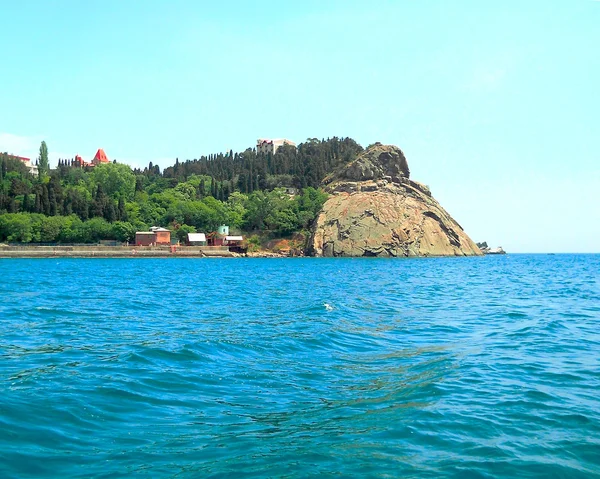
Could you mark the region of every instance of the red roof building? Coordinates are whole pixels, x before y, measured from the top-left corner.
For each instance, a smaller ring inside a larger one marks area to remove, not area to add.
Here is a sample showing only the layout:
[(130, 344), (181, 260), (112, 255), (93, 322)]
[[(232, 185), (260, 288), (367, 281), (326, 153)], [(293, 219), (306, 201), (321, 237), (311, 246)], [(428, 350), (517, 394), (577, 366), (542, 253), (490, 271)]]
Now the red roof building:
[(72, 166), (84, 168), (82, 167), (94, 167), (100, 164), (106, 164), (111, 163), (103, 149), (98, 149), (94, 157), (91, 162), (88, 162), (81, 157), (81, 156), (77, 154), (74, 159)]
[(94, 165), (102, 164), (106, 163), (110, 163), (110, 161), (105, 153), (103, 149), (98, 149), (98, 150), (91, 163)]

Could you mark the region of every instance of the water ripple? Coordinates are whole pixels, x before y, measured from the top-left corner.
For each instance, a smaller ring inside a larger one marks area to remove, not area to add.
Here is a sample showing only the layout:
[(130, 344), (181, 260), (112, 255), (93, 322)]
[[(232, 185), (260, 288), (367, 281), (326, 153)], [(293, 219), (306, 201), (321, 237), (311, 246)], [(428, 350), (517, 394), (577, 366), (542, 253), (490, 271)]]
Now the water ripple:
[[(359, 259), (119, 260), (0, 260), (6, 275), (0, 312), (0, 478), (51, 477), (311, 477), (337, 475), (344, 477), (464, 477), (485, 478), (600, 477), (600, 257), (595, 255), (516, 255), (501, 257), (398, 260)], [(85, 286), (73, 278), (89, 278)]]

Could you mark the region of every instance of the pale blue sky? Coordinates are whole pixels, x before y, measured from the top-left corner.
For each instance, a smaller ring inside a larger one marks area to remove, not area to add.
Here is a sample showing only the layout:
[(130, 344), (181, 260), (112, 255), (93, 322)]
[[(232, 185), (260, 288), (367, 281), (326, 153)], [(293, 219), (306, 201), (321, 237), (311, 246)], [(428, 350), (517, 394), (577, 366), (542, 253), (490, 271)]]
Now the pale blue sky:
[(41, 138), (47, 141), (52, 157), (73, 157), (77, 152), (89, 160), (100, 146), (112, 158), (138, 166), (157, 161), (162, 166), (209, 153), (253, 146), (257, 137), (287, 137), (299, 143), (309, 137), (351, 136), (365, 146), (376, 141), (399, 145), (407, 155), (413, 178), (429, 185), (434, 195), (476, 241), (484, 240), (514, 252), (600, 252), (600, 2), (591, 0), (501, 0), (294, 1), (20, 0), (0, 0), (0, 150), (35, 157)]

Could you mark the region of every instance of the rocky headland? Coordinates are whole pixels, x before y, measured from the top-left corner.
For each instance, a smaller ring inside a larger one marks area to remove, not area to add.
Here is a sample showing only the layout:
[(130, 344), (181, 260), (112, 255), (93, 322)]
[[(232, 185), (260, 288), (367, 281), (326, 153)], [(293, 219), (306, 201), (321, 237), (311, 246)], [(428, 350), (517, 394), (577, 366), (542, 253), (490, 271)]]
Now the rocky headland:
[(354, 160), (324, 179), (323, 186), (329, 196), (315, 222), (309, 246), (310, 253), (316, 256), (332, 257), (336, 256), (349, 257), (378, 256), (387, 257), (440, 256), (459, 256), (482, 255), (480, 250), (459, 225), (432, 196), (428, 187), (411, 179), (407, 160), (399, 147), (375, 143)]
[(486, 241), (480, 243), (476, 243), (479, 248), (484, 255), (506, 254), (506, 251), (501, 247), (503, 246), (499, 246), (495, 248), (490, 248), (487, 243)]

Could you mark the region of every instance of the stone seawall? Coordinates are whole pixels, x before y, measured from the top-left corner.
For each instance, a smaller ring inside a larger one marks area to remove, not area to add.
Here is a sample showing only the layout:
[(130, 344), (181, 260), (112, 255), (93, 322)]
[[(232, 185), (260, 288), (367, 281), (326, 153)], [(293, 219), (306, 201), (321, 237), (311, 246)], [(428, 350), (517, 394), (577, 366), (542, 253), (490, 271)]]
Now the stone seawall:
[(21, 245), (17, 246), (0, 246), (0, 258), (43, 258), (62, 257), (85, 258), (145, 258), (168, 257), (233, 257), (237, 255), (229, 251), (228, 247), (204, 247), (182, 246), (173, 247), (165, 246), (145, 247), (127, 246), (98, 246), (94, 245), (86, 246), (34, 246)]

